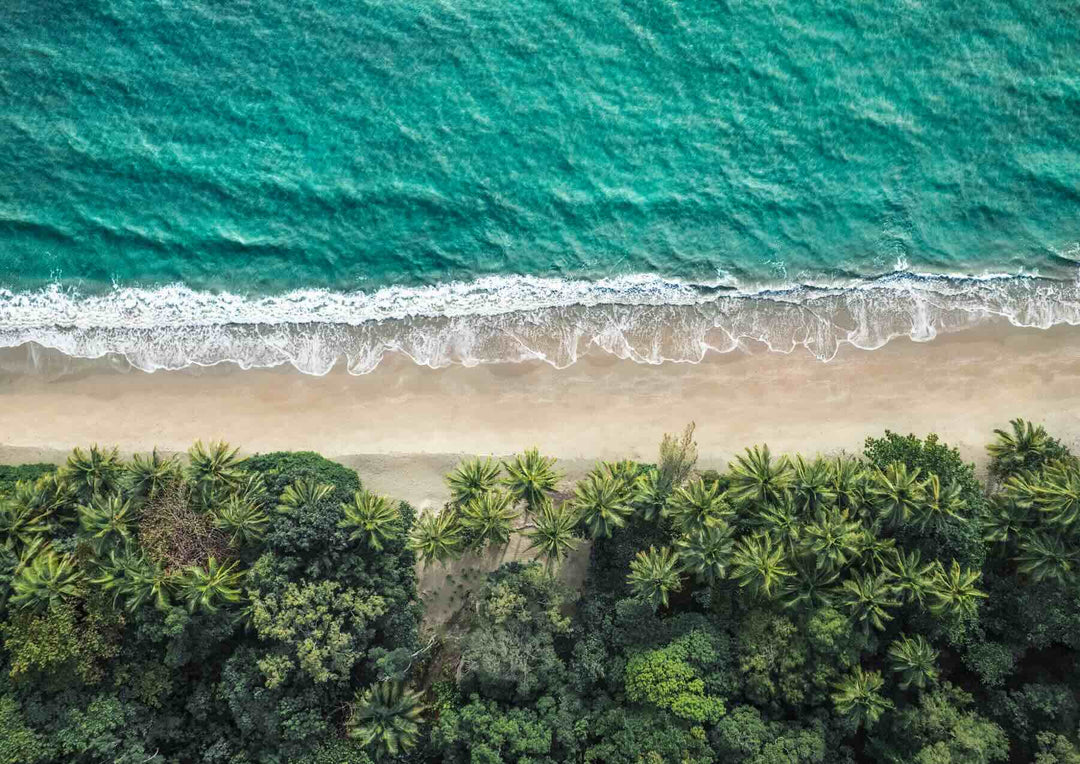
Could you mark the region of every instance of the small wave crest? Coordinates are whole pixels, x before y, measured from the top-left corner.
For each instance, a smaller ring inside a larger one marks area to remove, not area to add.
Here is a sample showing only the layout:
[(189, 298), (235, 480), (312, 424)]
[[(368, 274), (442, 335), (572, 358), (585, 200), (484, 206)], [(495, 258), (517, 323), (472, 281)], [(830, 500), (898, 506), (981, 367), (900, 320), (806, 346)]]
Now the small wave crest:
[(388, 287), (370, 293), (302, 290), (262, 297), (198, 291), (179, 285), (150, 289), (118, 286), (102, 294), (86, 295), (58, 283), (34, 292), (0, 291), (0, 348), (35, 343), (78, 359), (120, 356), (142, 371), (233, 363), (245, 369), (290, 365), (305, 373), (323, 375), (343, 361), (351, 374), (372, 372), (387, 353), (404, 353), (418, 364), (434, 367), (542, 360), (562, 369), (592, 348), (641, 363), (700, 362), (709, 351), (725, 354), (757, 341), (775, 352), (790, 353), (801, 347), (823, 361), (831, 360), (845, 343), (870, 351), (899, 336), (922, 342), (1002, 316), (1015, 326), (1046, 328), (1059, 324), (1080, 325), (1080, 283), (1027, 276), (957, 277), (899, 272), (878, 278), (850, 283), (741, 288), (729, 280), (697, 284), (642, 274), (592, 281), (527, 277), (495, 277), (423, 287)]

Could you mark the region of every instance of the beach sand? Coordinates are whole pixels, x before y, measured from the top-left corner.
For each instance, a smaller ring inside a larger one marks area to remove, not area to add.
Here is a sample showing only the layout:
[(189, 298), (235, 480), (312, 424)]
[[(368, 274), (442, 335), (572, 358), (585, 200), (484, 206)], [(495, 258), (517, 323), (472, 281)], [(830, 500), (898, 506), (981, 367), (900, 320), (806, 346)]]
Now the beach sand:
[[(59, 461), (71, 446), (94, 443), (118, 445), (122, 451), (184, 450), (195, 440), (225, 439), (247, 452), (313, 449), (356, 468), (369, 487), (423, 507), (441, 505), (447, 495), (441, 476), (464, 454), (508, 454), (533, 445), (559, 458), (570, 477), (582, 474), (596, 458), (654, 459), (661, 436), (696, 421), (701, 466), (721, 467), (744, 446), (767, 441), (774, 451), (813, 453), (858, 452), (865, 437), (889, 429), (906, 433), (937, 432), (969, 459), (980, 462), (993, 430), (1017, 415), (1044, 423), (1050, 431), (1073, 443), (1080, 432), (1080, 328), (1060, 327), (1045, 331), (993, 324), (920, 343), (897, 339), (874, 352), (845, 347), (827, 364), (800, 350), (786, 356), (750, 345), (745, 352), (709, 356), (700, 364), (639, 365), (595, 351), (562, 371), (541, 362), (432, 370), (401, 357), (390, 357), (371, 374), (356, 377), (337, 370), (321, 378), (288, 369), (242, 371), (228, 366), (173, 372), (116, 371), (108, 361), (70, 363), (28, 348), (6, 351), (0, 385), (0, 462)], [(45, 371), (31, 374), (19, 371), (31, 352)]]

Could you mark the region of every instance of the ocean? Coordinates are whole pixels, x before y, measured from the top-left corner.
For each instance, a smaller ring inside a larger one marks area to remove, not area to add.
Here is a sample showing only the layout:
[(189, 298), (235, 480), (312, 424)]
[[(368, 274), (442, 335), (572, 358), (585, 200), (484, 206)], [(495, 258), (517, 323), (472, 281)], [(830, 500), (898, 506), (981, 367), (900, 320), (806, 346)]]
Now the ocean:
[(562, 367), (592, 349), (643, 362), (692, 361), (758, 341), (779, 352), (806, 351), (828, 361), (844, 343), (873, 349), (898, 336), (926, 340), (1000, 316), (1022, 327), (1080, 323), (1080, 11), (1075, 2), (865, 2), (440, 0), (427, 1), (7, 0), (0, 11), (0, 348), (34, 343), (76, 357), (116, 356), (145, 371), (232, 362), (246, 368), (287, 364), (318, 375), (341, 363), (354, 373), (370, 372), (389, 351), (431, 366), (541, 359)]

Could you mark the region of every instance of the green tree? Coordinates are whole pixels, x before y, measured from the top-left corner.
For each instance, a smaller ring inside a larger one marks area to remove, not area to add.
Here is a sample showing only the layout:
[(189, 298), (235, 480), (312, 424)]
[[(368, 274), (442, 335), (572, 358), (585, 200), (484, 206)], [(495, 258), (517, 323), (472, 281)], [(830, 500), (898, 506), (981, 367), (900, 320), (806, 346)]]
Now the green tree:
[(732, 578), (743, 588), (747, 589), (752, 595), (772, 598), (776, 596), (785, 579), (793, 575), (783, 547), (766, 535), (756, 535), (742, 538), (736, 543), (732, 557)]
[(498, 485), (501, 472), (500, 466), (487, 459), (482, 461), (478, 458), (472, 458), (462, 462), (450, 473), (446, 477), (446, 481), (451, 491), (452, 501), (457, 505), (461, 506), (486, 493), (493, 491)]
[(684, 536), (677, 541), (678, 554), (686, 569), (710, 586), (714, 585), (724, 578), (731, 560), (733, 548), (732, 529), (727, 523), (721, 522), (697, 532)]
[(820, 458), (807, 462), (801, 455), (796, 457), (793, 465), (791, 491), (796, 505), (800, 512), (807, 514), (812, 513), (831, 504), (836, 498), (831, 483), (832, 473), (829, 463)]
[(255, 503), (237, 496), (230, 496), (228, 500), (215, 511), (214, 526), (228, 535), (231, 547), (239, 547), (255, 545), (265, 537), (269, 520), (268, 515)]
[(861, 526), (856, 522), (850, 519), (847, 510), (816, 510), (811, 522), (805, 525), (802, 530), (802, 550), (816, 561), (817, 566), (834, 572), (839, 571), (858, 555)]
[(670, 516), (677, 529), (682, 533), (689, 534), (697, 533), (715, 525), (734, 513), (722, 495), (716, 482), (707, 483), (699, 477), (687, 485), (676, 489), (668, 500), (664, 513)]
[(670, 592), (677, 591), (681, 588), (681, 570), (678, 554), (668, 547), (664, 547), (659, 550), (652, 546), (648, 552), (640, 551), (631, 563), (627, 580), (636, 597), (650, 604), (655, 609), (661, 606), (667, 607)]
[(287, 486), (278, 500), (277, 511), (283, 514), (308, 512), (314, 510), (317, 505), (332, 494), (334, 486), (328, 483), (320, 483), (313, 478), (305, 478)]
[(610, 477), (603, 477), (592, 474), (576, 485), (572, 505), (593, 538), (603, 538), (610, 537), (614, 529), (623, 527), (633, 512), (630, 493), (625, 484)]
[(871, 626), (879, 631), (885, 629), (886, 623), (892, 619), (889, 609), (898, 607), (900, 603), (896, 596), (895, 588), (884, 573), (874, 576), (856, 573), (852, 578), (843, 581), (839, 597), (842, 606), (846, 609), (853, 621), (867, 631)]
[(394, 756), (415, 749), (420, 739), (420, 721), (425, 709), (419, 692), (409, 689), (401, 682), (381, 682), (358, 693), (351, 707), (351, 712), (346, 724), (346, 735), (358, 741), (378, 757)]
[(104, 496), (100, 494), (93, 496), (89, 504), (80, 504), (78, 509), (80, 529), (98, 554), (114, 546), (126, 543), (131, 537), (131, 503), (117, 495)]
[(136, 501), (152, 500), (158, 498), (167, 487), (179, 479), (181, 470), (175, 457), (164, 458), (155, 447), (151, 453), (146, 456), (135, 454), (132, 461), (125, 465), (122, 483), (128, 495)]
[(463, 540), (456, 512), (448, 506), (440, 513), (425, 511), (413, 526), (409, 535), (408, 546), (425, 565), (435, 562), (444, 563), (459, 556), (463, 547)]
[(179, 592), (186, 601), (191, 612), (198, 610), (214, 613), (221, 605), (234, 605), (242, 601), (241, 587), (245, 575), (243, 571), (236, 570), (238, 563), (234, 561), (225, 565), (211, 555), (203, 565), (193, 565), (188, 567), (180, 577), (177, 584)]
[(912, 638), (902, 634), (901, 637), (890, 644), (888, 651), (889, 660), (893, 671), (900, 676), (900, 688), (905, 689), (914, 686), (921, 690), (937, 681), (939, 673), (936, 664), (938, 653), (921, 634)]
[(863, 670), (861, 666), (855, 666), (851, 672), (834, 685), (832, 698), (838, 713), (848, 718), (858, 727), (863, 726), (870, 728), (874, 726), (885, 712), (893, 707), (893, 703), (881, 695), (880, 691), (884, 683), (879, 672)]
[(930, 609), (933, 613), (953, 616), (970, 617), (975, 614), (980, 599), (986, 598), (986, 593), (978, 589), (976, 585), (981, 575), (977, 570), (963, 569), (954, 559), (947, 570), (939, 565), (932, 583), (930, 593)]
[(1035, 425), (1022, 419), (1018, 418), (1010, 421), (1011, 432), (995, 428), (995, 441), (987, 446), (987, 451), (991, 457), (990, 470), (992, 474), (1007, 477), (1021, 472), (1038, 470), (1048, 462), (1066, 457), (1069, 453), (1059, 442), (1050, 437), (1042, 425)]
[(474, 539), (473, 544), (480, 549), (488, 545), (503, 546), (508, 545), (513, 529), (514, 522), (520, 515), (514, 507), (514, 500), (511, 494), (501, 491), (493, 491), (478, 496), (459, 510), (459, 519), (462, 529)]
[(580, 541), (573, 533), (579, 521), (576, 512), (565, 502), (556, 507), (550, 499), (545, 499), (540, 505), (534, 516), (534, 527), (523, 534), (530, 540), (528, 549), (536, 549), (540, 558), (544, 560), (545, 567), (549, 569), (557, 565), (571, 552), (576, 549)]
[(82, 589), (83, 573), (78, 569), (73, 555), (58, 553), (49, 548), (39, 552), (29, 563), (22, 566), (12, 581), (13, 596), (10, 601), (13, 606), (22, 609), (39, 609), (62, 604), (65, 600), (80, 597), (83, 593)]
[(925, 489), (918, 479), (921, 470), (910, 471), (904, 462), (894, 462), (883, 470), (879, 470), (874, 474), (870, 491), (879, 517), (890, 525), (895, 526), (905, 523), (925, 500)]
[(343, 517), (339, 522), (338, 526), (350, 531), (350, 541), (364, 541), (372, 551), (382, 551), (390, 540), (401, 532), (401, 519), (399, 510), (395, 503), (388, 499), (363, 489), (353, 494), (352, 501), (341, 505)]
[(88, 452), (76, 447), (59, 472), (60, 479), (71, 487), (79, 502), (88, 503), (95, 494), (111, 494), (119, 489), (124, 467), (116, 448), (106, 450), (94, 444)]
[(705, 631), (696, 629), (660, 648), (633, 654), (625, 666), (625, 688), (629, 701), (647, 703), (672, 712), (678, 717), (694, 723), (715, 723), (723, 716), (725, 709), (723, 699), (709, 694), (706, 690), (703, 670), (698, 666), (709, 661), (701, 659), (716, 652), (715, 643)]
[(1015, 558), (1018, 571), (1029, 576), (1036, 582), (1049, 581), (1063, 585), (1073, 580), (1077, 566), (1080, 562), (1080, 554), (1077, 549), (1070, 546), (1059, 536), (1046, 533), (1033, 532), (1024, 535), (1019, 545), (1019, 552)]
[(507, 475), (503, 481), (514, 500), (524, 502), (529, 512), (534, 512), (540, 505), (543, 499), (555, 490), (562, 476), (555, 468), (556, 459), (542, 456), (537, 448), (527, 449), (523, 454), (516, 455), (512, 461), (502, 463)]
[(745, 456), (737, 455), (734, 462), (729, 465), (731, 485), (730, 493), (735, 501), (751, 501), (763, 504), (777, 503), (790, 488), (793, 478), (790, 462), (785, 455), (774, 462), (768, 446), (764, 445), (746, 449)]
[(680, 437), (668, 433), (664, 434), (659, 449), (657, 472), (659, 484), (664, 492), (669, 493), (679, 486), (689, 477), (698, 459), (698, 449), (694, 438), (695, 424), (690, 422)]

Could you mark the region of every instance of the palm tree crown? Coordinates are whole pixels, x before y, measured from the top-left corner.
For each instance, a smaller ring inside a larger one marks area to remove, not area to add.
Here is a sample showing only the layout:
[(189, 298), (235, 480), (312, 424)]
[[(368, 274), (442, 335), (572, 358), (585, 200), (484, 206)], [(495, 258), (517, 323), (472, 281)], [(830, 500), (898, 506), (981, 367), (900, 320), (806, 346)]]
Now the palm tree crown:
[(657, 551), (655, 547), (650, 547), (649, 552), (639, 551), (631, 564), (627, 580), (636, 597), (650, 603), (655, 609), (662, 605), (667, 606), (670, 592), (681, 589), (681, 573), (678, 554), (666, 546)]
[(376, 757), (393, 756), (415, 749), (419, 738), (419, 722), (425, 708), (422, 703), (420, 693), (406, 688), (403, 682), (382, 682), (356, 695), (351, 708), (351, 713), (346, 724), (346, 735), (375, 753)]
[(577, 514), (568, 503), (562, 503), (557, 508), (549, 498), (544, 500), (535, 515), (535, 527), (524, 534), (531, 540), (528, 549), (536, 549), (549, 569), (560, 562), (577, 547), (580, 541), (573, 533), (579, 521)]
[(992, 459), (992, 471), (997, 474), (1008, 476), (1024, 470), (1037, 469), (1053, 450), (1054, 443), (1042, 426), (1018, 418), (1010, 421), (1011, 433), (998, 429), (993, 430), (997, 439), (986, 448)]
[(623, 482), (610, 477), (591, 474), (576, 485), (572, 505), (581, 517), (592, 538), (610, 537), (613, 530), (624, 526), (633, 512), (630, 492)]
[(235, 604), (241, 601), (241, 585), (245, 575), (243, 571), (236, 570), (238, 563), (234, 561), (224, 565), (211, 555), (203, 566), (189, 566), (179, 580), (179, 585), (182, 596), (187, 600), (190, 612), (194, 612), (198, 609), (208, 612), (214, 612), (223, 604)]
[(414, 524), (410, 532), (408, 547), (413, 550), (423, 563), (444, 562), (457, 557), (461, 551), (463, 543), (460, 526), (454, 509), (449, 505), (437, 514), (426, 510)]
[(734, 500), (751, 501), (762, 503), (776, 503), (789, 488), (792, 481), (791, 467), (788, 458), (784, 455), (774, 463), (768, 445), (746, 448), (746, 454), (736, 456), (736, 460), (729, 466), (731, 482), (730, 492)]
[(879, 693), (884, 683), (879, 672), (865, 672), (861, 666), (855, 666), (850, 674), (834, 685), (835, 691), (832, 696), (837, 711), (842, 715), (852, 719), (856, 726), (872, 727), (887, 710), (893, 707), (893, 703), (885, 698)]
[(509, 493), (502, 491), (495, 491), (479, 495), (459, 510), (459, 521), (463, 530), (473, 536), (476, 547), (482, 547), (490, 544), (501, 546), (508, 544), (513, 528), (513, 524), (519, 515), (513, 504), (513, 498)]
[(793, 575), (788, 563), (783, 545), (764, 534), (741, 538), (736, 544), (732, 558), (732, 576), (740, 586), (747, 589), (754, 595), (770, 598), (775, 596), (785, 579)]
[(975, 613), (980, 599), (987, 597), (986, 593), (975, 587), (981, 575), (978, 570), (960, 568), (958, 561), (954, 560), (947, 571), (939, 564), (931, 586), (931, 597), (930, 610), (935, 613), (969, 617)]
[(343, 517), (338, 523), (339, 527), (351, 530), (350, 541), (364, 540), (373, 551), (381, 551), (387, 542), (395, 536), (400, 530), (401, 519), (398, 505), (386, 498), (365, 490), (355, 491), (351, 502), (341, 504)]
[(529, 512), (535, 511), (540, 505), (542, 499), (556, 489), (562, 476), (554, 467), (556, 458), (542, 456), (537, 448), (527, 449), (523, 454), (516, 455), (512, 461), (502, 463), (508, 475), (502, 480), (515, 501), (524, 501)]
[(495, 490), (498, 484), (501, 471), (500, 466), (489, 459), (482, 461), (478, 458), (473, 458), (465, 461), (458, 465), (455, 470), (446, 476), (446, 481), (451, 491), (452, 501), (459, 505), (464, 505), (483, 494)]
[(39, 609), (47, 607), (69, 598), (82, 596), (81, 583), (83, 577), (76, 564), (72, 554), (59, 554), (51, 549), (43, 549), (31, 560), (20, 568), (11, 585), (14, 593), (11, 599), (11, 605), (21, 609)]
[(684, 535), (677, 543), (679, 555), (686, 569), (696, 574), (698, 578), (712, 586), (725, 577), (731, 558), (733, 547), (732, 528), (723, 521), (688, 535)]
[(680, 532), (687, 534), (697, 533), (717, 524), (734, 513), (719, 490), (719, 486), (715, 481), (708, 484), (699, 477), (684, 487), (678, 488), (669, 498), (664, 512), (669, 515)]
[(909, 472), (905, 463), (893, 462), (884, 471), (879, 470), (874, 476), (871, 491), (879, 517), (893, 526), (905, 523), (923, 500), (926, 492), (918, 480), (920, 469)]
[(269, 521), (266, 512), (253, 502), (234, 495), (215, 511), (214, 526), (228, 534), (231, 546), (238, 547), (252, 545), (259, 542), (265, 535)]
[(320, 502), (329, 496), (335, 488), (329, 484), (320, 484), (312, 478), (305, 478), (298, 481), (286, 487), (278, 501), (277, 511), (284, 514), (295, 512), (304, 512), (313, 510)]
[(911, 638), (902, 634), (899, 640), (893, 641), (888, 650), (888, 656), (894, 672), (899, 674), (901, 689), (907, 689), (912, 686), (922, 689), (937, 680), (938, 674), (936, 663), (938, 653), (921, 634)]
[(59, 470), (59, 477), (71, 486), (80, 501), (86, 503), (95, 495), (115, 492), (119, 488), (124, 467), (117, 448), (106, 450), (94, 444), (87, 453), (80, 448), (75, 448), (64, 466)]

